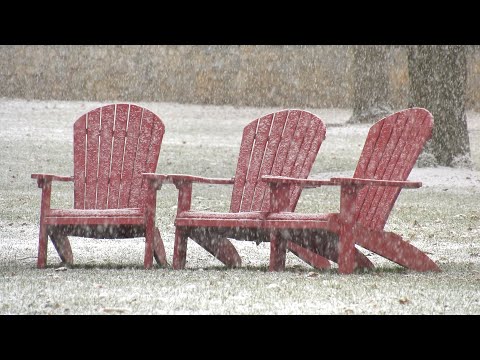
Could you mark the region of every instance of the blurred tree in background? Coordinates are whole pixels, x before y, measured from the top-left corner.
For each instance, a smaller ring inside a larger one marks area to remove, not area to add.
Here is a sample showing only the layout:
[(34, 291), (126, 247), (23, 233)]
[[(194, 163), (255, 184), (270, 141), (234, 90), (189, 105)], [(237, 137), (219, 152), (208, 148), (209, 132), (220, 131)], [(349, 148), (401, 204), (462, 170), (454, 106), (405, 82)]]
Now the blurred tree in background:
[(390, 53), (390, 46), (380, 45), (358, 45), (354, 47), (353, 62), (353, 114), (347, 123), (374, 123), (392, 112), (392, 108), (389, 104), (389, 90), (388, 65), (388, 57)]
[(422, 107), (428, 109), (433, 115), (435, 123), (432, 138), (427, 145), (422, 156), (424, 164), (430, 166), (434, 165), (458, 167), (471, 167), (470, 148), (465, 109), (467, 78), (467, 61), (466, 56), (467, 46), (461, 45), (414, 45), (408, 47), (408, 68), (410, 84), (409, 89), (409, 107)]

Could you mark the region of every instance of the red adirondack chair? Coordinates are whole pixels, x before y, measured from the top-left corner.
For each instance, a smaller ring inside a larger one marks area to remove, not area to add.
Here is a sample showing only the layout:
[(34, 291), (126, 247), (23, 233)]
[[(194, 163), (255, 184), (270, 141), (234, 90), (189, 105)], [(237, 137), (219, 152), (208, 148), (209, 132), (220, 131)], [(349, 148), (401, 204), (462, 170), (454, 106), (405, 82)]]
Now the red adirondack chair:
[[(73, 255), (67, 235), (92, 238), (121, 238), (146, 237), (144, 264), (145, 268), (152, 268), (153, 254), (158, 263), (163, 266), (167, 265), (164, 247), (158, 228), (154, 228), (154, 219), (150, 209), (155, 206), (155, 191), (147, 192), (148, 182), (142, 177), (142, 173), (155, 171), (164, 132), (164, 125), (159, 117), (147, 109), (132, 104), (112, 104), (95, 109), (80, 117), (74, 124), (74, 176), (62, 176), (47, 174), (32, 174), (31, 177), (37, 179), (38, 186), (42, 189), (38, 257), (37, 268), (45, 268), (47, 259), (47, 236), (49, 236), (62, 261), (68, 264), (73, 264)], [(50, 205), (52, 181), (74, 181), (74, 209), (52, 209)]]
[[(326, 129), (321, 119), (309, 112), (300, 110), (284, 110), (266, 115), (253, 121), (244, 128), (235, 177), (230, 179), (219, 179), (185, 175), (171, 175), (147, 174), (153, 188), (159, 189), (163, 183), (173, 183), (179, 189), (177, 215), (175, 221), (176, 226), (173, 265), (174, 270), (185, 268), (187, 245), (187, 239), (191, 238), (226, 265), (230, 267), (241, 266), (240, 256), (228, 238), (261, 242), (270, 240), (270, 229), (264, 229), (264, 220), (269, 212), (277, 206), (269, 202), (269, 188), (266, 182), (261, 181), (261, 176), (267, 174), (289, 176), (297, 178), (307, 178), (325, 136)], [(192, 183), (225, 184), (233, 185), (230, 212), (226, 213), (191, 210)], [(289, 241), (288, 246), (289, 250), (311, 265), (318, 268), (330, 268), (330, 262), (318, 254)], [(291, 212), (295, 209), (301, 190), (301, 186), (294, 186), (290, 189), (287, 207)], [(358, 262), (368, 266), (369, 260), (358, 251)], [(270, 260), (270, 270), (276, 270), (278, 266)]]
[[(417, 188), (421, 186), (421, 182), (406, 181), (425, 143), (431, 136), (433, 125), (433, 117), (427, 110), (420, 108), (412, 108), (395, 113), (377, 122), (370, 129), (353, 178), (333, 178), (329, 180), (315, 180), (268, 176), (263, 176), (263, 180), (268, 182), (273, 190), (271, 201), (278, 204), (278, 213), (268, 215), (266, 227), (279, 230), (281, 236), (277, 237), (278, 259), (279, 264), (285, 263), (285, 244), (289, 241), (338, 263), (340, 273), (351, 273), (355, 268), (365, 266), (356, 261), (356, 245), (371, 251), (410, 269), (418, 271), (440, 271), (439, 267), (423, 252), (404, 240), (397, 234), (383, 230), (395, 202), (402, 188)], [(327, 214), (301, 214), (289, 212), (288, 204), (288, 194), (291, 187), (318, 187), (324, 185), (339, 185), (341, 188), (339, 213)]]

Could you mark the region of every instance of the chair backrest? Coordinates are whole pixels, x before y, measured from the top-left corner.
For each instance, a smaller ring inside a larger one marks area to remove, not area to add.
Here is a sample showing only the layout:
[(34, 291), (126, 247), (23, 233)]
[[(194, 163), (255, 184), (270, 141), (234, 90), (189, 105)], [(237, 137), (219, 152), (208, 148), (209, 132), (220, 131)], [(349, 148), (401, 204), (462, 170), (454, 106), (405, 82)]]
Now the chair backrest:
[[(433, 126), (433, 115), (424, 108), (411, 108), (390, 115), (375, 123), (370, 129), (353, 177), (372, 179), (395, 180), (406, 181), (426, 142), (431, 138)], [(397, 187), (388, 187), (366, 186), (359, 191), (356, 204), (356, 219), (366, 227), (377, 230), (383, 229), (399, 193), (401, 189)]]
[(131, 104), (112, 104), (95, 109), (80, 117), (74, 124), (74, 208), (79, 209), (96, 209), (139, 208), (144, 206), (144, 192), (147, 185), (143, 183), (142, 172), (155, 172), (157, 165), (161, 144), (164, 132), (164, 125), (159, 117), (147, 109)]
[[(309, 112), (301, 110), (284, 110), (266, 115), (249, 123), (244, 129), (236, 171), (230, 210), (232, 212), (255, 211), (267, 211), (269, 207), (269, 186), (261, 180), (261, 176), (266, 175), (288, 176), (300, 178), (306, 178), (309, 174), (321, 145), (325, 137), (326, 128), (321, 119)], [(293, 211), (297, 203), (301, 191), (301, 187), (294, 187), (291, 191), (289, 210)]]

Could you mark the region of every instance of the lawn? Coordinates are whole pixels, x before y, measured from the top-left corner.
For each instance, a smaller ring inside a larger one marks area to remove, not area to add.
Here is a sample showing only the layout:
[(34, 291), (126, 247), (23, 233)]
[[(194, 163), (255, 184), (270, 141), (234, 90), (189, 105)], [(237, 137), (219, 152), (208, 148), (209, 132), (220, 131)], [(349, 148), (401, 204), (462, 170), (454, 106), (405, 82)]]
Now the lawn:
[[(72, 125), (78, 117), (89, 110), (107, 103), (55, 101), (29, 101), (18, 99), (0, 99), (0, 263), (0, 314), (480, 314), (480, 113), (468, 112), (468, 122), (474, 169), (414, 168), (409, 179), (423, 181), (423, 188), (402, 191), (386, 226), (387, 230), (396, 232), (429, 255), (443, 270), (439, 273), (418, 273), (407, 270), (374, 254), (367, 254), (376, 266), (376, 270), (350, 275), (339, 275), (336, 266), (327, 271), (315, 270), (288, 253), (286, 272), (268, 273), (269, 244), (233, 241), (243, 260), (243, 268), (230, 270), (193, 242), (189, 240), (186, 270), (157, 269), (143, 270), (144, 239), (102, 240), (71, 238), (75, 265), (67, 269), (62, 267), (53, 246), (49, 242), (47, 268), (43, 270), (36, 269), (40, 199), (41, 191), (29, 174), (39, 172), (67, 175), (73, 174)], [(139, 103), (160, 115), (166, 127), (157, 173), (182, 173), (215, 177), (230, 177), (234, 175), (243, 127), (252, 120), (278, 108), (185, 105), (173, 103)], [(352, 112), (348, 109), (307, 109), (320, 116), (327, 125), (327, 134), (311, 173), (311, 177), (352, 176), (369, 127), (365, 125), (346, 126), (345, 122)], [(165, 245), (168, 261), (172, 261), (176, 188), (166, 184), (158, 193), (157, 220)], [(223, 211), (228, 209), (231, 189), (229, 185), (194, 185), (192, 208)], [(337, 188), (304, 189), (297, 208), (299, 212), (325, 212), (338, 211), (339, 192)], [(52, 207), (71, 207), (73, 203), (73, 187), (71, 183), (53, 183)]]

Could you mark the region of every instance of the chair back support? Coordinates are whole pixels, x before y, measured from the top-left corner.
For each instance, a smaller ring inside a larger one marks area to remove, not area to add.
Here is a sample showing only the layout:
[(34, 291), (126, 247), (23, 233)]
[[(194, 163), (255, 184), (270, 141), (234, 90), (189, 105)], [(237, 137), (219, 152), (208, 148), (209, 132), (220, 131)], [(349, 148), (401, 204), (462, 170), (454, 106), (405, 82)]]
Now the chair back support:
[(129, 208), (143, 208), (146, 186), (143, 182), (142, 172), (156, 172), (162, 139), (164, 134), (164, 125), (159, 117), (147, 109), (132, 104), (114, 104), (97, 108), (80, 117), (74, 124), (74, 209), (106, 209)]
[[(386, 180), (406, 180), (415, 164), (426, 142), (431, 138), (433, 126), (433, 117), (430, 112), (422, 108), (410, 108), (390, 115), (377, 122), (371, 127), (367, 137), (354, 174), (354, 178), (360, 178)], [(399, 187), (389, 187), (367, 186), (359, 191), (356, 203), (356, 219), (366, 227), (376, 230), (382, 230), (400, 191)]]
[[(249, 123), (244, 129), (236, 171), (230, 210), (232, 212), (257, 211), (267, 211), (269, 207), (269, 186), (261, 180), (261, 176), (268, 175), (287, 176), (301, 178), (306, 178), (309, 174), (321, 145), (325, 137), (326, 129), (321, 119), (309, 112), (300, 110), (284, 110), (266, 115)], [(290, 204), (290, 211), (294, 210), (301, 192), (301, 188), (297, 186), (291, 189)]]

